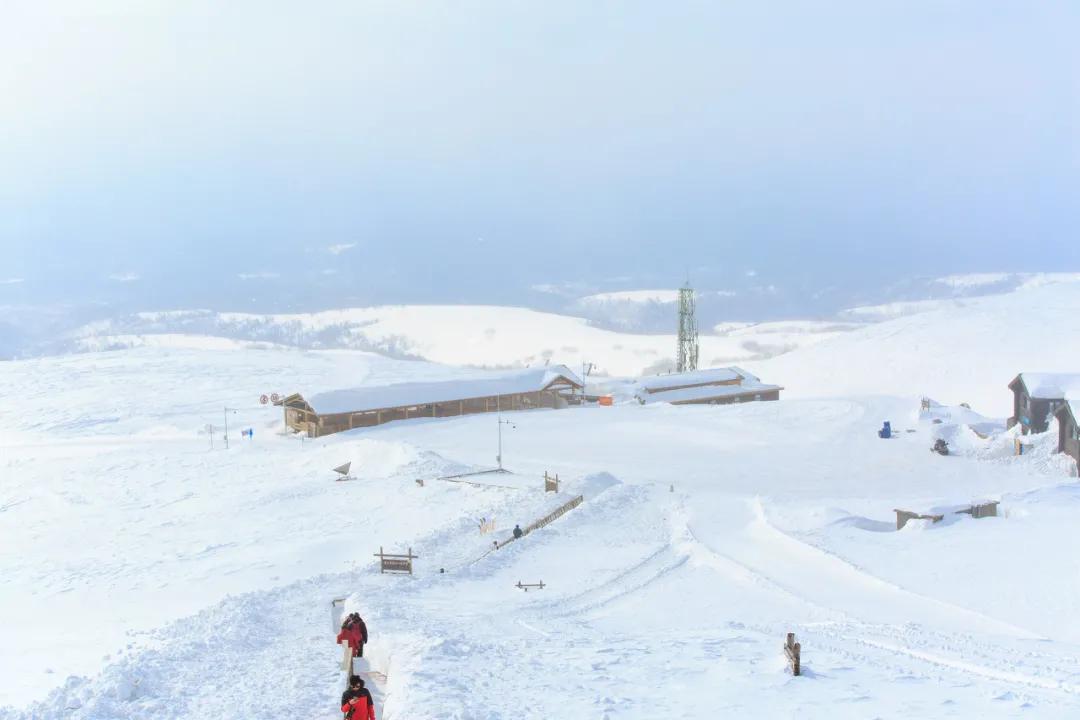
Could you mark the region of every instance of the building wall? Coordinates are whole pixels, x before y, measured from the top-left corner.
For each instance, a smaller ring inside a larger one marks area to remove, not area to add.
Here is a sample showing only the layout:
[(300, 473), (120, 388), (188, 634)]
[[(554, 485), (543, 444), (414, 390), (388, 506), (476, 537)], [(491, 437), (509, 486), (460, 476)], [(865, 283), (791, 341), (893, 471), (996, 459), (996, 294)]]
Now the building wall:
[[(779, 390), (770, 390), (746, 396), (723, 396), (715, 398), (705, 398), (698, 400), (694, 400), (678, 402), (673, 404), (681, 405), (690, 404), (706, 404), (717, 405), (736, 404), (759, 401), (775, 401), (779, 400)], [(659, 396), (662, 401), (662, 394)]]
[(306, 414), (297, 410), (296, 419), (288, 424), (298, 431), (306, 431), (312, 436), (322, 436), (358, 428), (372, 427), (394, 421), (418, 418), (434, 418), (451, 417), (489, 412), (526, 410), (540, 408), (565, 408), (568, 401), (553, 389), (528, 393), (465, 399), (436, 403), (420, 404), (402, 408), (388, 408), (352, 413), (342, 413), (315, 417), (315, 422), (304, 422)]
[(1046, 432), (1048, 428), (1048, 420), (1060, 402), (1041, 399), (1032, 399), (1023, 389), (1019, 389), (1014, 392), (1014, 416), (1021, 425), (1023, 434)]
[(1058, 450), (1071, 456), (1080, 465), (1080, 432), (1080, 428), (1070, 412), (1065, 411), (1059, 414), (1059, 439)]

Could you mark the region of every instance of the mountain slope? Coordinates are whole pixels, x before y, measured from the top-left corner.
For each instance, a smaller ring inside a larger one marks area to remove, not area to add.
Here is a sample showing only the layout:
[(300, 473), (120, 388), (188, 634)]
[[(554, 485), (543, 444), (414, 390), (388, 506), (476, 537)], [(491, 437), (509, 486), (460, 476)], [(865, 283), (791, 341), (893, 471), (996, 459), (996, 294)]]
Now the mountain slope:
[(1075, 372), (1080, 370), (1080, 282), (1026, 287), (1007, 294), (949, 302), (946, 306), (868, 326), (763, 362), (747, 363), (748, 370), (786, 387), (785, 398), (869, 394), (926, 395), (950, 404), (968, 403), (985, 414), (1004, 416), (1011, 413), (1012, 396), (1005, 386), (1021, 371)]

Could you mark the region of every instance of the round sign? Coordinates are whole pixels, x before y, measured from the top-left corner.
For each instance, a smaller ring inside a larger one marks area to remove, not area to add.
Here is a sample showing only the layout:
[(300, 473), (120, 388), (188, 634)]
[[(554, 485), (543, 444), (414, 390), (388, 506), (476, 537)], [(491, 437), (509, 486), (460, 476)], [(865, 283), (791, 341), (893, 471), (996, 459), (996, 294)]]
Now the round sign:
[(260, 398), (260, 403), (264, 405), (268, 403), (269, 399), (267, 395), (263, 394)]
[(271, 401), (275, 403), (279, 402), (280, 396), (276, 393), (272, 393), (270, 397)]

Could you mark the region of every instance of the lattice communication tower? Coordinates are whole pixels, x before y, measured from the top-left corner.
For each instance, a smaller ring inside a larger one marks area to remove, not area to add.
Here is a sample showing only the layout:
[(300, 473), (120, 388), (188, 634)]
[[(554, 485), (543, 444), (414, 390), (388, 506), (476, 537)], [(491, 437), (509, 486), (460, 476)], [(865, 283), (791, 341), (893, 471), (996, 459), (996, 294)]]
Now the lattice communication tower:
[(695, 293), (688, 283), (683, 287), (679, 289), (678, 311), (679, 315), (677, 360), (677, 372), (683, 372), (697, 370), (699, 350), (698, 333), (695, 315)]

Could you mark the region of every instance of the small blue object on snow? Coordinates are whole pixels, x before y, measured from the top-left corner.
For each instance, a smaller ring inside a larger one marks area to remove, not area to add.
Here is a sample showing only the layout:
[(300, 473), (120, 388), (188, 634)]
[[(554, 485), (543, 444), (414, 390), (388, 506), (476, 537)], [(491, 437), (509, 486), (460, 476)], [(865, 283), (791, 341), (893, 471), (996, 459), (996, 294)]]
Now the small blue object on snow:
[(246, 437), (250, 439), (253, 438), (253, 431), (252, 427), (247, 429), (243, 429), (241, 432), (242, 437)]
[(891, 426), (890, 421), (884, 421), (882, 429), (878, 431), (879, 437), (883, 439), (887, 439), (891, 438)]

